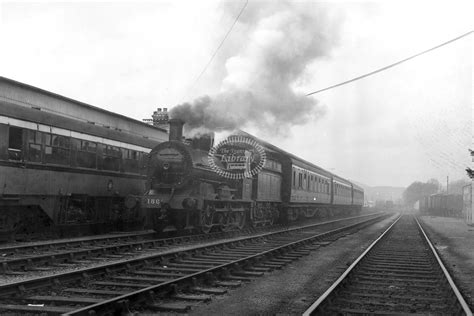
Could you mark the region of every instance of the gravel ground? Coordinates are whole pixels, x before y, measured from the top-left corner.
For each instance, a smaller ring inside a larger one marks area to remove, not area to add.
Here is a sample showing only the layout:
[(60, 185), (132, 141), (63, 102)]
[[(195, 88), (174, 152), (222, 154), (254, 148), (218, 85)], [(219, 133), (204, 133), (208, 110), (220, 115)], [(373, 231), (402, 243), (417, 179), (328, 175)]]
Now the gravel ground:
[(381, 234), (396, 217), (395, 215), (361, 231), (338, 240), (313, 252), (308, 256), (302, 258), (279, 270), (268, 273), (263, 277), (257, 278), (252, 282), (234, 290), (230, 290), (228, 294), (214, 297), (210, 303), (200, 305), (191, 311), (191, 315), (301, 315), (337, 278), (363, 251), (374, 240)]
[(474, 309), (474, 227), (468, 225), (461, 219), (443, 217), (423, 216), (421, 218), (424, 224), (424, 228), (437, 250), (459, 289), (472, 310)]

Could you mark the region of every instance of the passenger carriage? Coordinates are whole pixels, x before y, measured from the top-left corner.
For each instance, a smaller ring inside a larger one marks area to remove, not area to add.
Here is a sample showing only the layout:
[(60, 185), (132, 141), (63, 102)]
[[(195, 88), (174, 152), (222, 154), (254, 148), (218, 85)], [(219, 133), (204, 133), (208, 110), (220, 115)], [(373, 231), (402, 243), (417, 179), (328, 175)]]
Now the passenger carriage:
[(138, 214), (137, 201), (126, 196), (138, 195), (145, 190), (146, 175), (146, 156), (153, 147), (169, 138), (166, 131), (126, 117), (28, 85), (5, 78), (0, 77), (0, 234), (5, 239), (40, 233), (79, 234), (97, 233), (117, 229), (117, 223), (129, 228), (138, 227), (143, 224), (143, 214)]

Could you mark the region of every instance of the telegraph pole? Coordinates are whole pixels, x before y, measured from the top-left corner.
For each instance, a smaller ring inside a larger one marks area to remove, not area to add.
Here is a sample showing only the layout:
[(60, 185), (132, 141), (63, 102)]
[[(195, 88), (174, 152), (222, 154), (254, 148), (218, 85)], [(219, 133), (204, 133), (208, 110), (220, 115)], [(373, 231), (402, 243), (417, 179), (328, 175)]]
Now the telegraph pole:
[(446, 194), (450, 193), (449, 192), (449, 176), (447, 176), (447, 185)]

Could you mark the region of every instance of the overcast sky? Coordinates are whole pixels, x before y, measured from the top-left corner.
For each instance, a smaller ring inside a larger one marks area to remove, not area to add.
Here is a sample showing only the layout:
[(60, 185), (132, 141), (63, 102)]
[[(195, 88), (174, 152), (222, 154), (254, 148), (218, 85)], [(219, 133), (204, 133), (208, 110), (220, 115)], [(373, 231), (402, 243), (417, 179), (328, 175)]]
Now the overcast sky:
[[(416, 180), (435, 178), (444, 183), (448, 174), (452, 180), (466, 178), (464, 169), (471, 164), (468, 148), (472, 148), (472, 35), (388, 70), (356, 82), (308, 97), (303, 94), (329, 86), (387, 65), (434, 46), (472, 30), (472, 2), (441, 1), (347, 2), (277, 2), (249, 1), (236, 24), (204, 73), (199, 76), (243, 7), (246, 1), (204, 1), (90, 2), (0, 1), (0, 75), (137, 119), (148, 118), (157, 107), (173, 107), (206, 95), (217, 101), (208, 109), (218, 112), (223, 109), (244, 128), (274, 144), (344, 177), (370, 185), (406, 186)], [(252, 95), (252, 102), (244, 98), (230, 99), (229, 95)]]

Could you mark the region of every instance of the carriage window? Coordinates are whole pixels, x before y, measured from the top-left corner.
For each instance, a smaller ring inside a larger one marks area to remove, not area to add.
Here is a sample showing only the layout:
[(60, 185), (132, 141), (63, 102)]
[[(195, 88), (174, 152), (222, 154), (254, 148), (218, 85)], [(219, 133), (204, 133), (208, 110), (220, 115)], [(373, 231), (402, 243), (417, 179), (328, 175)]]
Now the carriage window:
[(138, 160), (139, 156), (137, 151), (132, 150), (128, 149), (123, 149), (122, 147), (123, 167), (123, 168), (125, 172), (134, 173), (139, 173), (139, 162)]
[(119, 171), (120, 169), (120, 162), (122, 155), (120, 148), (114, 146), (106, 145), (105, 148), (103, 159), (103, 170)]
[(146, 167), (149, 156), (149, 153), (145, 152), (138, 152), (138, 154), (139, 170), (140, 174), (146, 175), (147, 173), (147, 169)]
[(51, 141), (52, 135), (50, 134), (45, 134), (45, 144), (47, 145), (51, 145)]
[(293, 170), (293, 187), (296, 187), (296, 172), (297, 171)]
[(112, 146), (107, 145), (105, 149), (105, 153), (107, 156), (116, 157), (118, 158), (122, 156), (120, 149), (118, 147)]
[(28, 141), (28, 160), (34, 162), (41, 162), (42, 148), (42, 133), (38, 131), (32, 131), (30, 130), (28, 134), (29, 134)]
[(28, 142), (30, 143), (41, 144), (42, 141), (41, 140), (42, 133), (38, 131), (29, 130), (31, 131), (28, 132)]
[(81, 140), (73, 138), (71, 138), (71, 149), (78, 150), (82, 149), (81, 148)]
[(97, 143), (92, 142), (88, 141), (82, 141), (81, 148), (81, 150), (89, 152), (94, 152), (94, 154), (97, 150)]
[(45, 141), (45, 148), (44, 152), (45, 162), (54, 164), (69, 165), (70, 163), (70, 138), (66, 136), (50, 134), (46, 134)]
[(96, 143), (84, 140), (78, 140), (74, 139), (73, 141), (74, 147), (77, 147), (76, 162), (78, 167), (81, 167), (95, 169), (97, 165), (96, 159), (97, 145)]
[(8, 151), (9, 159), (14, 160), (20, 160), (22, 159), (22, 155), (23, 133), (23, 129), (16, 127), (10, 127), (9, 132), (9, 140)]

